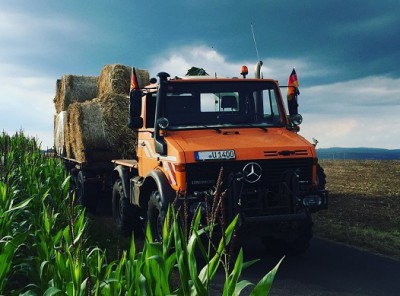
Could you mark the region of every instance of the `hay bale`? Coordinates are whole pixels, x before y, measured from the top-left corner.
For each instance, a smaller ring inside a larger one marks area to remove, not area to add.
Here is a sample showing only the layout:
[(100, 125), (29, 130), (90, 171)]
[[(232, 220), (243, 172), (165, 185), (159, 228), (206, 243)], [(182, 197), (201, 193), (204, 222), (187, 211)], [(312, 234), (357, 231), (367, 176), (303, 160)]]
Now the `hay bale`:
[[(99, 78), (98, 85), (98, 98), (105, 94), (110, 93), (128, 95), (130, 90), (131, 77), (132, 67), (119, 64), (114, 64), (110, 65), (106, 65), (102, 70)], [(148, 85), (150, 80), (148, 71), (135, 68), (136, 73), (139, 87), (143, 88), (144, 86)]]
[(137, 142), (137, 134), (128, 128), (129, 116), (129, 98), (122, 95), (106, 94), (99, 98), (99, 102), (105, 125), (105, 131), (112, 149), (116, 151), (119, 157), (124, 158), (134, 158), (136, 153), (135, 150)]
[(73, 156), (71, 143), (72, 139), (71, 132), (71, 123), (70, 114), (67, 110), (67, 123), (65, 127), (64, 133), (65, 147), (66, 157), (72, 159), (73, 159)]
[(106, 162), (116, 158), (133, 158), (135, 154), (136, 135), (127, 127), (129, 112), (129, 99), (124, 95), (108, 93), (98, 98), (82, 103), (75, 103), (70, 106), (68, 110), (69, 115), (69, 136), (68, 140), (70, 145), (72, 158), (82, 162), (93, 162), (97, 161)]
[(141, 69), (135, 68), (135, 71), (137, 79), (139, 86), (139, 88), (143, 88), (148, 85), (150, 84), (150, 76), (148, 71), (147, 70), (143, 70)]
[(75, 102), (82, 102), (93, 99), (97, 96), (97, 92), (98, 76), (85, 76), (69, 75), (65, 75), (56, 81), (56, 95), (54, 99), (55, 106), (57, 113), (68, 110), (69, 105)]
[(67, 113), (66, 111), (62, 111), (55, 116), (54, 123), (54, 145), (56, 153), (61, 156), (66, 156), (66, 146), (65, 135), (67, 128)]

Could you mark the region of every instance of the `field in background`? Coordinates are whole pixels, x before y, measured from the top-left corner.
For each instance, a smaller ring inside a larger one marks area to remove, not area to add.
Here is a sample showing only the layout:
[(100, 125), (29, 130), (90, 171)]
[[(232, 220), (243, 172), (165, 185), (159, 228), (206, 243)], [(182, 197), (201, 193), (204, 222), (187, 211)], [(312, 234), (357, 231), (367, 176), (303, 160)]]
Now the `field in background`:
[(327, 188), (330, 192), (329, 209), (318, 213), (314, 215), (315, 235), (360, 247), (376, 253), (387, 255), (395, 258), (400, 259), (400, 161), (372, 160), (319, 160), (327, 176)]

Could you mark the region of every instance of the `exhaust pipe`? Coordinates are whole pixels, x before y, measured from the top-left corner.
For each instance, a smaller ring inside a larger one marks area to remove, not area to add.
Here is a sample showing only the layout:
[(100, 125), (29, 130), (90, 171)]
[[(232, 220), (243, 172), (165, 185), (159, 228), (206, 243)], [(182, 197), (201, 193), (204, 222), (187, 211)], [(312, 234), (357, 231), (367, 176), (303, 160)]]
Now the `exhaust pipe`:
[(258, 61), (255, 67), (255, 77), (256, 79), (260, 79), (261, 77), (261, 68), (263, 64), (263, 62), (262, 61)]

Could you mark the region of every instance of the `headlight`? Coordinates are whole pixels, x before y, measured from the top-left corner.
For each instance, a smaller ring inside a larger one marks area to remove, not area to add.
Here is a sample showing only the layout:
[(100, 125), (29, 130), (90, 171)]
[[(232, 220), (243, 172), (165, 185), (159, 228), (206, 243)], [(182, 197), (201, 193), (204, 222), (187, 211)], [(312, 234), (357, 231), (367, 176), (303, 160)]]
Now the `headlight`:
[(310, 208), (318, 207), (322, 205), (322, 198), (320, 196), (316, 195), (314, 196), (308, 196), (303, 198), (303, 205)]

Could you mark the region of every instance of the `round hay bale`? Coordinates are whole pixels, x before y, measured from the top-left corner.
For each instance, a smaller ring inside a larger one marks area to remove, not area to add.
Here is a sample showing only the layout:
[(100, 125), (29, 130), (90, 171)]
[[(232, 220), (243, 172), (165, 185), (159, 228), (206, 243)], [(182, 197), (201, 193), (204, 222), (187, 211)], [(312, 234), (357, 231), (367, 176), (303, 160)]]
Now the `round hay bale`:
[(135, 151), (137, 140), (137, 135), (132, 130), (128, 128), (129, 114), (129, 98), (123, 95), (111, 94), (105, 94), (98, 99), (105, 124), (104, 127), (110, 144), (113, 150), (116, 151), (120, 158), (133, 158), (135, 155)]
[(75, 102), (82, 102), (93, 99), (97, 96), (97, 87), (99, 78), (95, 76), (85, 76), (69, 75), (65, 75), (61, 77), (63, 78), (57, 80), (56, 85), (56, 95), (54, 99), (55, 106), (57, 113), (68, 110), (69, 105)]
[[(68, 110), (68, 114), (69, 136), (69, 140), (68, 145), (70, 150), (69, 157), (75, 159), (79, 161), (85, 161), (85, 156), (82, 160), (82, 152), (78, 153), (78, 146), (83, 147), (82, 132), (80, 125), (81, 109), (79, 103), (74, 103), (69, 106)], [(80, 153), (80, 158), (79, 156)]]
[(100, 97), (104, 94), (108, 93), (123, 94), (128, 95), (130, 88), (130, 78), (131, 72), (130, 67), (119, 64), (114, 64), (110, 65), (107, 65), (103, 68), (99, 77), (98, 86), (98, 97)]
[(71, 117), (69, 112), (67, 110), (67, 118), (64, 133), (65, 147), (66, 157), (69, 158), (73, 159), (72, 149), (71, 144), (71, 138), (70, 133), (71, 135), (71, 129), (70, 124), (71, 120), (70, 117)]
[(65, 143), (66, 145), (65, 136), (65, 132), (67, 128), (67, 112), (63, 111), (61, 112), (55, 116), (54, 125), (54, 147), (57, 154), (58, 155), (62, 156), (66, 156), (66, 150)]
[(136, 68), (135, 67), (135, 71), (137, 79), (139, 86), (139, 88), (143, 88), (148, 85), (150, 84), (150, 76), (148, 71), (147, 70), (143, 70)]
[[(104, 66), (101, 72), (98, 83), (98, 98), (105, 94), (110, 93), (129, 95), (131, 81), (132, 67), (119, 64), (113, 64)], [(135, 68), (136, 75), (140, 89), (149, 84), (149, 80), (150, 80), (148, 71)]]
[(71, 148), (72, 159), (73, 158), (81, 162), (106, 162), (116, 158), (133, 158), (135, 154), (136, 135), (127, 127), (129, 112), (129, 99), (123, 95), (107, 93), (98, 98), (82, 103), (75, 103), (71, 105), (68, 110), (69, 115), (69, 136), (68, 141)]

